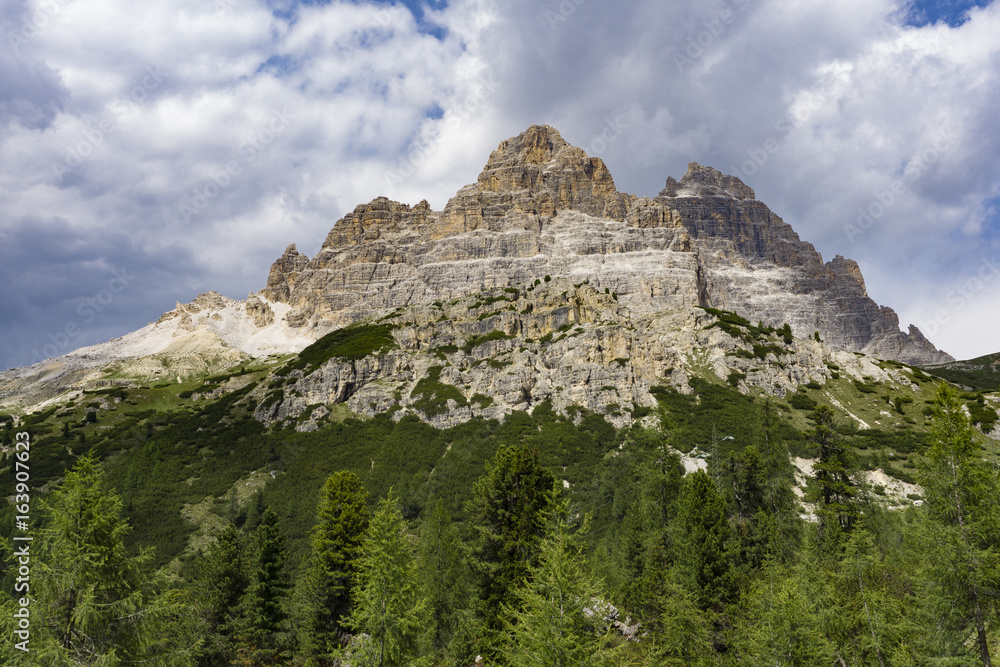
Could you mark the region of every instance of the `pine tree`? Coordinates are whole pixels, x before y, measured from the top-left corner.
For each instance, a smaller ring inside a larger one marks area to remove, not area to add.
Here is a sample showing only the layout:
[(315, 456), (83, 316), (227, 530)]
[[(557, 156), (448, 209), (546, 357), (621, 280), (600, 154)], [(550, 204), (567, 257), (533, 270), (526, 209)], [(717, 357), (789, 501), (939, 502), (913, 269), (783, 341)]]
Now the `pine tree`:
[(435, 649), (440, 652), (444, 651), (458, 629), (459, 615), (468, 604), (469, 590), (466, 571), (463, 565), (458, 534), (444, 504), (433, 498), (426, 507), (426, 517), (421, 527), (418, 548), (418, 561), (423, 589), (427, 592), (433, 626), (432, 641)]
[(264, 511), (260, 524), (254, 532), (254, 545), (248, 586), (239, 603), (236, 635), (239, 645), (239, 663), (258, 667), (271, 664), (284, 656), (287, 649), (284, 624), (286, 619), (285, 600), (288, 584), (283, 572), (285, 557), (284, 537), (280, 534), (275, 513), (269, 508)]
[(991, 667), (991, 660), (987, 631), (996, 614), (997, 600), (1000, 596), (1000, 518), (997, 506), (1000, 490), (996, 473), (981, 457), (973, 425), (951, 389), (942, 385), (935, 399), (932, 439), (922, 477), (932, 543), (930, 571), (943, 602), (941, 621), (959, 633), (974, 631), (976, 651), (984, 667)]
[(330, 476), (324, 484), (318, 508), (318, 522), (312, 533), (310, 561), (302, 582), (305, 615), (302, 642), (305, 654), (316, 665), (333, 665), (332, 652), (342, 646), (349, 633), (344, 624), (352, 608), (354, 579), (358, 570), (362, 539), (368, 526), (369, 516), (367, 507), (368, 495), (357, 475), (347, 471), (340, 471)]
[(406, 534), (403, 520), (391, 491), (389, 496), (380, 503), (372, 518), (362, 544), (362, 554), (356, 579), (356, 603), (347, 623), (355, 634), (344, 654), (346, 661), (359, 667), (399, 667), (415, 664), (419, 655), (420, 641), (427, 631), (428, 617), (427, 602), (418, 586), (418, 573), (414, 545)]
[(819, 520), (819, 541), (824, 553), (837, 556), (847, 534), (853, 528), (860, 513), (857, 501), (858, 491), (851, 477), (855, 468), (846, 446), (838, 439), (833, 427), (834, 412), (827, 405), (820, 405), (812, 412), (811, 419), (816, 427), (808, 434), (817, 448), (817, 461), (813, 464), (814, 486), (809, 498), (818, 503), (817, 512)]
[(230, 524), (220, 535), (200, 562), (197, 588), (200, 594), (200, 607), (204, 625), (205, 642), (199, 653), (197, 664), (201, 667), (222, 667), (230, 664), (235, 657), (236, 646), (233, 635), (238, 618), (239, 603), (249, 584), (246, 557), (246, 541), (243, 534)]
[(686, 478), (676, 517), (671, 526), (673, 534), (673, 558), (678, 578), (695, 596), (702, 609), (717, 607), (732, 600), (735, 592), (730, 547), (731, 530), (726, 515), (726, 504), (707, 472), (698, 470)]
[(33, 604), (38, 646), (31, 651), (37, 664), (56, 665), (98, 664), (109, 667), (155, 660), (161, 665), (189, 664), (194, 641), (184, 619), (192, 615), (186, 595), (178, 592), (157, 593), (158, 583), (145, 569), (152, 555), (149, 549), (130, 557), (124, 542), (131, 529), (121, 515), (123, 503), (107, 484), (103, 468), (91, 454), (82, 457), (43, 506), (47, 517), (46, 527), (38, 533), (39, 558), (37, 576), (32, 577), (31, 586), (37, 597)]
[(514, 604), (504, 606), (504, 637), (501, 652), (506, 664), (529, 667), (576, 666), (606, 666), (611, 658), (609, 629), (603, 618), (607, 608), (602, 602), (600, 587), (587, 570), (582, 537), (587, 532), (586, 523), (576, 534), (570, 529), (568, 500), (556, 501), (544, 538), (540, 543), (538, 563), (531, 570), (528, 581), (516, 592)]
[(544, 532), (547, 511), (550, 503), (553, 477), (538, 464), (538, 453), (511, 446), (501, 448), (488, 466), (486, 474), (475, 483), (472, 500), (466, 505), (472, 532), (470, 564), (479, 583), (484, 629), (483, 653), (489, 658), (496, 654), (498, 634), (502, 629), (502, 615), (504, 607), (517, 606), (515, 592), (524, 582), (530, 569), (537, 563), (539, 542)]

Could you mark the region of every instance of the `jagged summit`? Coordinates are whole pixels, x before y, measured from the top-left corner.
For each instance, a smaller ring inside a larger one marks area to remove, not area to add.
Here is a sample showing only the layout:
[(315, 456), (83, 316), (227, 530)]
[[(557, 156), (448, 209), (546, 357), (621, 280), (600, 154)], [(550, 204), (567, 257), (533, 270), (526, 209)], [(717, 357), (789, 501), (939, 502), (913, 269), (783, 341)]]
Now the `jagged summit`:
[(617, 190), (610, 172), (600, 158), (588, 156), (585, 151), (567, 143), (555, 128), (545, 125), (533, 125), (521, 134), (504, 141), (492, 153), (475, 186), (480, 192), (499, 193), (520, 193), (527, 190), (526, 196), (538, 207), (576, 210), (593, 215), (620, 219), (626, 207), (625, 198)]
[(688, 166), (688, 170), (679, 183), (672, 177), (668, 177), (664, 189), (660, 192), (659, 197), (668, 197), (691, 196), (695, 197), (716, 196), (721, 196), (739, 199), (755, 199), (755, 192), (737, 177), (724, 174), (715, 168), (702, 166), (695, 162), (691, 162)]
[(310, 260), (290, 246), (272, 268), (263, 297), (293, 307), (286, 319), (292, 327), (341, 326), (402, 306), (466, 295), (486, 289), (530, 282), (545, 275), (571, 277), (618, 293), (634, 318), (672, 309), (708, 306), (730, 309), (750, 319), (778, 326), (788, 322), (799, 337), (817, 333), (834, 348), (862, 352), (913, 363), (939, 363), (952, 360), (914, 329), (903, 334), (895, 313), (868, 298), (858, 265), (840, 256), (825, 264), (812, 245), (801, 240), (791, 227), (755, 198), (755, 192), (738, 178), (693, 162), (679, 182), (670, 177), (655, 199), (619, 192), (604, 162), (567, 142), (554, 127), (534, 124), (518, 136), (503, 141), (491, 155), (475, 183), (462, 187), (441, 211), (432, 211), (425, 201), (413, 207), (381, 197), (357, 207), (334, 225), (319, 254)]
[[(838, 255), (827, 263), (738, 178), (692, 162), (679, 182), (671, 177), (654, 199), (619, 192), (604, 162), (567, 143), (552, 126), (534, 125), (494, 150), (475, 182), (460, 189), (441, 211), (433, 211), (425, 200), (413, 207), (381, 197), (357, 207), (334, 224), (319, 252), (310, 259), (291, 243), (271, 268), (264, 288), (241, 303), (211, 292), (172, 310), (157, 322), (124, 337), (27, 368), (0, 374), (0, 395), (46, 395), (52, 388), (87, 382), (109, 364), (124, 364), (142, 375), (167, 374), (166, 364), (194, 372), (229, 359), (298, 351), (332, 329), (394, 311), (460, 299), (486, 291), (500, 292), (550, 277), (562, 292), (551, 295), (553, 303), (566, 303), (557, 315), (532, 317), (530, 304), (503, 317), (501, 331), (519, 339), (555, 323), (588, 322), (582, 304), (601, 295), (613, 295), (614, 308), (598, 307), (604, 326), (643, 334), (614, 336), (614, 360), (630, 360), (630, 370), (614, 380), (620, 391), (642, 397), (667, 367), (682, 369), (688, 353), (677, 336), (704, 327), (702, 306), (734, 311), (749, 320), (780, 328), (787, 322), (797, 338), (808, 339), (818, 333), (826, 348), (919, 364), (948, 363), (954, 358), (936, 349), (915, 326), (900, 332), (897, 314), (869, 299), (858, 263)], [(803, 360), (799, 365), (781, 362), (752, 382), (768, 391), (785, 391), (825, 368)], [(576, 381), (542, 365), (563, 363), (551, 355), (520, 371), (513, 394), (549, 395), (537, 378), (550, 371), (555, 385)], [(609, 338), (576, 352), (575, 366), (589, 368), (588, 377), (601, 376), (611, 342)], [(721, 357), (714, 363), (724, 379), (728, 367)], [(388, 371), (374, 369), (369, 380)], [(499, 326), (487, 318), (481, 326)], [(587, 404), (604, 400), (595, 394)]]

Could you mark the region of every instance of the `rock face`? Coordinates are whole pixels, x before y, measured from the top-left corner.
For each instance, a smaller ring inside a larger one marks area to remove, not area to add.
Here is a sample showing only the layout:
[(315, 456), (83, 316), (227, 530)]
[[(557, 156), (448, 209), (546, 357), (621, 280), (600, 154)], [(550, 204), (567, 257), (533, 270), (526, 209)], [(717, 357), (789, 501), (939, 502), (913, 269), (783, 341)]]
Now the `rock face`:
[[(798, 338), (818, 334), (828, 346), (910, 363), (929, 364), (954, 360), (936, 348), (913, 326), (904, 334), (893, 311), (870, 300), (857, 263), (839, 256), (825, 263), (811, 244), (801, 241), (791, 227), (755, 198), (753, 190), (738, 179), (692, 162), (681, 181), (669, 178), (659, 195), (652, 199), (618, 192), (604, 162), (570, 145), (550, 126), (533, 126), (519, 136), (505, 141), (492, 154), (475, 184), (463, 187), (440, 212), (431, 211), (425, 200), (413, 207), (381, 197), (358, 207), (335, 224), (317, 255), (310, 260), (290, 246), (272, 268), (262, 298), (291, 307), (283, 321), (294, 328), (342, 326), (400, 307), (461, 297), (494, 288), (529, 284), (548, 275), (588, 283), (600, 292), (615, 293), (631, 318), (707, 305), (733, 311), (752, 321), (778, 327), (788, 322)], [(249, 303), (247, 312), (263, 323), (268, 315)]]
[(570, 415), (577, 405), (602, 415), (618, 427), (629, 424), (657, 404), (653, 391), (659, 386), (690, 392), (689, 381), (695, 377), (717, 381), (726, 380), (745, 392), (752, 388), (781, 397), (810, 381), (824, 384), (835, 377), (832, 368), (850, 379), (896, 383), (904, 391), (910, 383), (903, 371), (882, 368), (869, 357), (843, 351), (833, 352), (823, 343), (807, 339), (784, 340), (778, 331), (763, 335), (755, 342), (766, 346), (766, 352), (757, 356), (752, 343), (727, 333), (712, 314), (696, 307), (667, 310), (635, 317), (622, 298), (566, 278), (555, 278), (541, 283), (494, 289), (473, 296), (404, 307), (381, 319), (381, 326), (390, 326), (397, 347), (357, 359), (332, 358), (314, 370), (277, 371), (277, 381), (259, 385), (253, 398), (255, 418), (266, 423), (296, 424), (302, 430), (314, 429), (317, 406), (344, 404), (354, 413), (373, 416), (387, 411), (399, 417), (411, 412), (438, 428), (445, 428), (479, 417), (502, 420), (511, 413), (529, 411), (547, 401), (555, 411)]

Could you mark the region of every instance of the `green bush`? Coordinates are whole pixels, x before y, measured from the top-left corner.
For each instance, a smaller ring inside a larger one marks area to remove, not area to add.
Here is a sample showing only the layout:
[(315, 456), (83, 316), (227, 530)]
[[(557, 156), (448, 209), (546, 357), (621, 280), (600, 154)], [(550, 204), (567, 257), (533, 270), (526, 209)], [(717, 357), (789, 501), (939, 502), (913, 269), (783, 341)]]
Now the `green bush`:
[(788, 399), (789, 404), (794, 408), (802, 410), (812, 410), (816, 408), (818, 403), (801, 389), (790, 396)]
[(856, 389), (862, 393), (869, 394), (875, 393), (876, 390), (874, 386), (860, 381), (854, 380), (853, 383)]
[(461, 349), (467, 354), (477, 347), (488, 342), (499, 340), (506, 340), (514, 337), (498, 330), (495, 330), (483, 335), (474, 335), (468, 339)]

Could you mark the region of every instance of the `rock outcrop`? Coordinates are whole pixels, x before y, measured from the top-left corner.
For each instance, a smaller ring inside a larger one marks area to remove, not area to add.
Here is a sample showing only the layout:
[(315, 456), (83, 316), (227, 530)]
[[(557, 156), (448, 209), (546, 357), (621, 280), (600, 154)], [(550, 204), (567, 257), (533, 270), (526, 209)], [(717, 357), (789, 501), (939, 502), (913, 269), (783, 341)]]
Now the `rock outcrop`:
[(256, 419), (266, 423), (297, 424), (296, 428), (313, 429), (316, 406), (345, 405), (354, 413), (372, 416), (389, 411), (398, 417), (411, 412), (436, 427), (445, 428), (479, 417), (502, 420), (514, 411), (529, 411), (547, 401), (556, 412), (572, 415), (575, 405), (599, 413), (618, 427), (629, 424), (656, 405), (655, 387), (669, 387), (689, 393), (689, 381), (696, 377), (782, 396), (811, 381), (825, 384), (838, 375), (865, 381), (891, 382), (906, 390), (911, 382), (902, 370), (884, 369), (868, 356), (832, 351), (823, 343), (807, 339), (784, 340), (780, 332), (759, 335), (754, 343), (726, 332), (709, 311), (695, 307), (673, 309), (636, 317), (620, 298), (589, 285), (557, 277), (541, 283), (498, 288), (471, 296), (401, 308), (380, 320), (380, 326), (390, 326), (396, 347), (356, 359), (333, 358), (314, 369), (277, 371), (277, 380), (258, 387), (253, 398)]
[(789, 323), (797, 337), (818, 336), (833, 348), (866, 353), (908, 363), (944, 363), (953, 359), (933, 346), (915, 327), (903, 333), (895, 313), (869, 299), (858, 264), (839, 256), (825, 263), (811, 244), (801, 241), (793, 229), (754, 197), (754, 191), (737, 178), (693, 162), (680, 182), (670, 177), (661, 193), (653, 199), (618, 192), (604, 162), (570, 145), (550, 126), (533, 126), (520, 135), (500, 143), (474, 184), (463, 187), (440, 212), (432, 211), (425, 201), (413, 207), (381, 197), (358, 207), (335, 224), (317, 255), (310, 260), (290, 246), (273, 266), (262, 296), (291, 307), (284, 320), (290, 327), (342, 326), (403, 306), (463, 296), (498, 287), (526, 284), (547, 275), (581, 281), (619, 295), (621, 304), (635, 317), (699, 305), (731, 310), (755, 322), (778, 326)]

